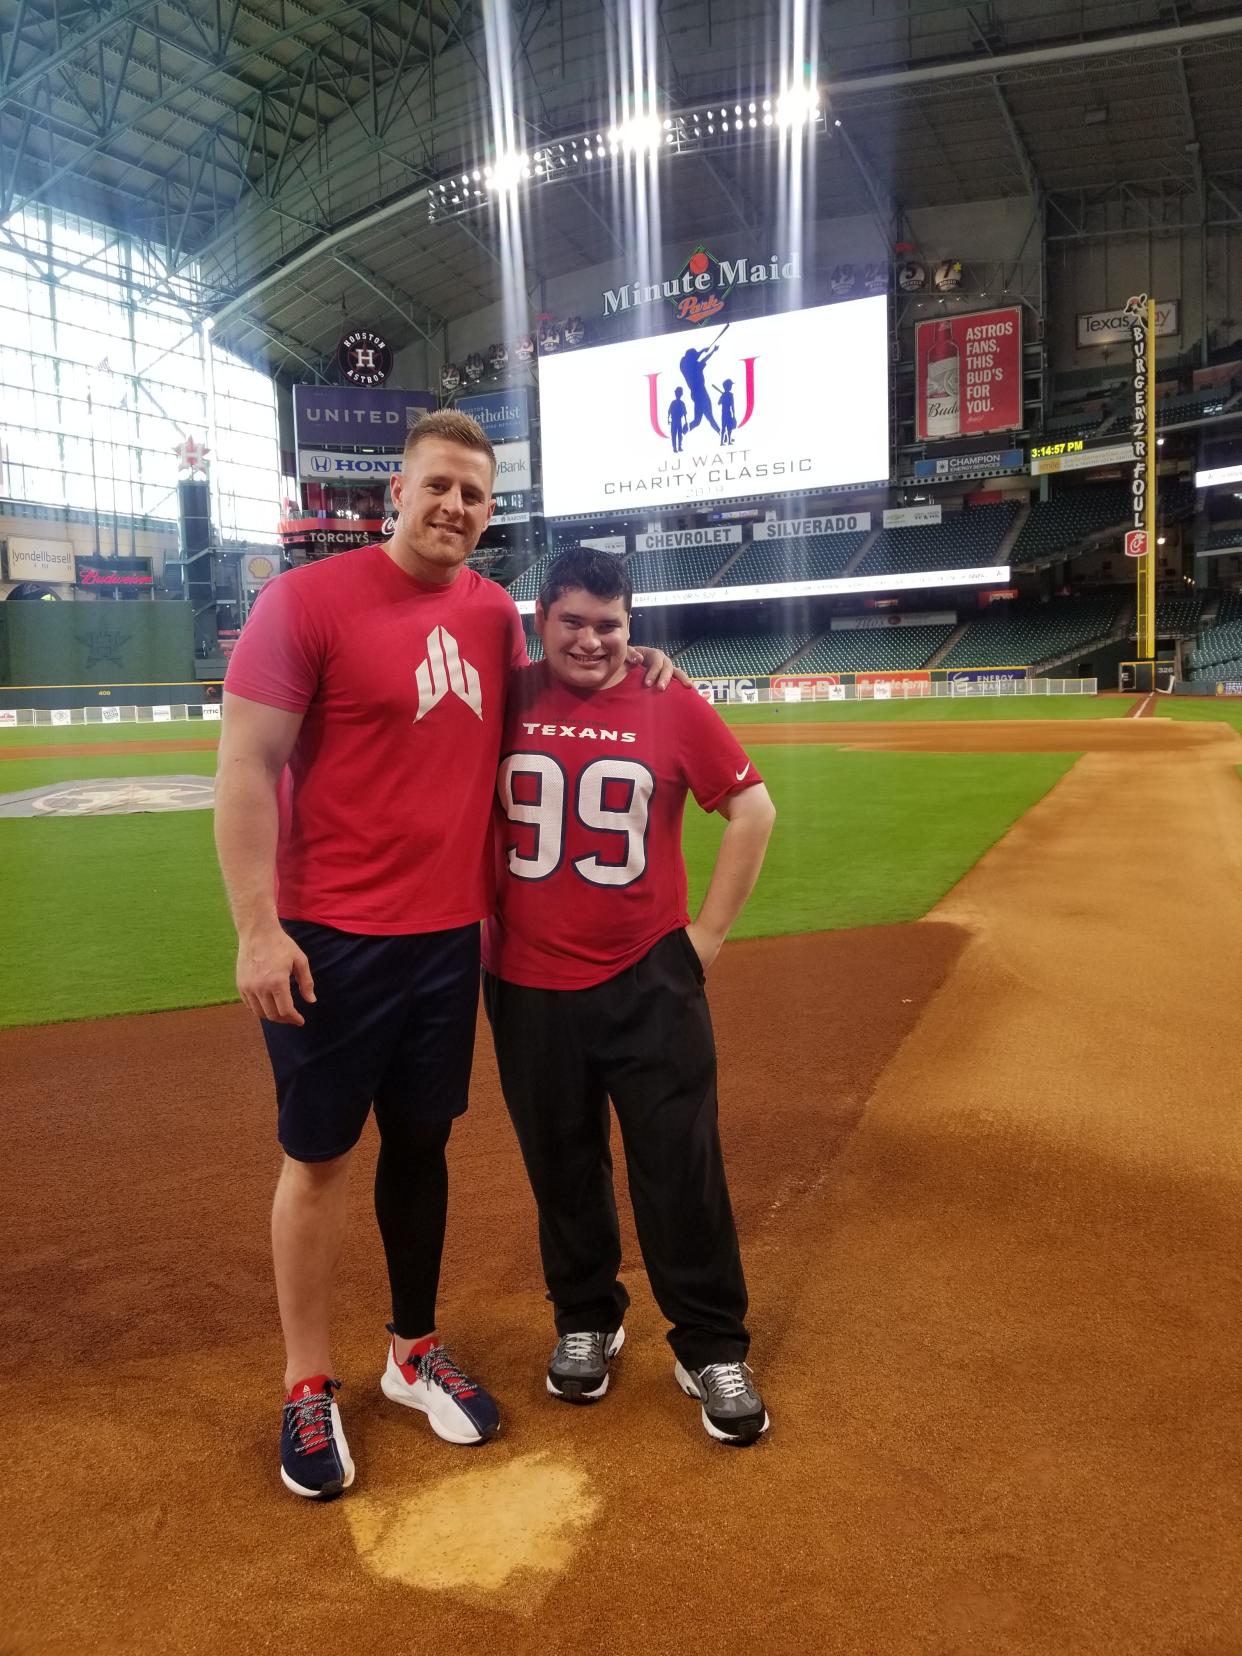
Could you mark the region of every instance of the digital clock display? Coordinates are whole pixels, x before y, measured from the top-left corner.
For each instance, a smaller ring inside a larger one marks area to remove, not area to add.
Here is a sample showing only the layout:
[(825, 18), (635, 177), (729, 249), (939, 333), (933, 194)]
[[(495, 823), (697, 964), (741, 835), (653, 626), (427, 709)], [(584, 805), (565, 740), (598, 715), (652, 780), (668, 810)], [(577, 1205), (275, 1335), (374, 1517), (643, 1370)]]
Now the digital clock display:
[(1085, 440), (1078, 439), (1052, 444), (1047, 444), (1033, 447), (1031, 451), (1031, 458), (1036, 459), (1048, 457), (1058, 457), (1068, 454), (1084, 452), (1085, 446)]

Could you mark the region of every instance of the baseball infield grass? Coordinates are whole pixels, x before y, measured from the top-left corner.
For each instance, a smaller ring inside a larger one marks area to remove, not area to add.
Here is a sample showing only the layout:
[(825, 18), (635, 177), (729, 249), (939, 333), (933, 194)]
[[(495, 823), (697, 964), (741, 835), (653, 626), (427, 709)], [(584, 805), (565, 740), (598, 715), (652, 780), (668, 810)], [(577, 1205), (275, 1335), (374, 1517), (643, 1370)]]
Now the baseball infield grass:
[(1152, 706), (1150, 715), (1182, 722), (1214, 722), (1228, 724), (1242, 735), (1242, 698), (1195, 698), (1162, 696)]
[[(233, 999), (234, 939), (215, 863), (209, 812), (195, 811), (88, 818), (0, 819), (0, 868), (5, 869), (5, 949), (0, 956), (0, 1027), (218, 1003)], [(748, 937), (906, 921), (922, 916), (1071, 767), (1074, 755), (921, 755), (839, 751), (826, 745), (764, 749), (761, 764), (779, 811), (778, 822), (763, 875), (734, 935)], [(105, 774), (211, 773), (213, 754), (160, 753), (4, 762), (0, 792)], [(705, 887), (723, 823), (689, 806), (685, 841), (693, 902)]]

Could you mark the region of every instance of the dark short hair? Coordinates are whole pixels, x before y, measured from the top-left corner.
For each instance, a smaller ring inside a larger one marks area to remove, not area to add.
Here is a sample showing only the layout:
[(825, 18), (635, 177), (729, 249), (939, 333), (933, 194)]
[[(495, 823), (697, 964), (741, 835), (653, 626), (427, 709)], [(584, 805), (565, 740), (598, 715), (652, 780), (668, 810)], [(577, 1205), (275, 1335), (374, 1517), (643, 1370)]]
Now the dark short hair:
[(605, 600), (622, 597), (627, 616), (632, 607), (633, 588), (622, 557), (578, 546), (559, 555), (547, 570), (540, 587), (538, 601), (546, 616), (563, 594), (576, 589), (585, 590), (593, 596)]
[(454, 410), (444, 410), (426, 414), (409, 429), (403, 450), (403, 466), (407, 463), (412, 452), (421, 441), (440, 439), (483, 453), (490, 461), (494, 476), (496, 464), (494, 448), (480, 424), (471, 417)]

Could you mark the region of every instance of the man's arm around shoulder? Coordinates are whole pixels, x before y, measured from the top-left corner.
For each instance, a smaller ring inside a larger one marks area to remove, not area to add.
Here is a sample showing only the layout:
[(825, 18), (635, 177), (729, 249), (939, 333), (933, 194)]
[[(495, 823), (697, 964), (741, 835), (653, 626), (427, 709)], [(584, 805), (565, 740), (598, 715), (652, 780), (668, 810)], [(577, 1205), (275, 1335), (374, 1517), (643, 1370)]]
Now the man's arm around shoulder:
[(278, 791), (281, 775), (296, 742), (304, 715), (249, 700), (225, 690), (215, 791), (215, 837), (218, 856), (238, 936), (237, 987), (248, 1009), (273, 1022), (300, 1025), (305, 1021), (294, 1005), (289, 980), (295, 976), (303, 999), (314, 1001), (313, 979), (307, 958), (280, 925), (276, 908), (276, 853), (278, 834)]
[(749, 896), (760, 873), (776, 814), (767, 787), (760, 783), (728, 794), (716, 808), (727, 823), (704, 902), (686, 931), (706, 971), (713, 963), (728, 933)]

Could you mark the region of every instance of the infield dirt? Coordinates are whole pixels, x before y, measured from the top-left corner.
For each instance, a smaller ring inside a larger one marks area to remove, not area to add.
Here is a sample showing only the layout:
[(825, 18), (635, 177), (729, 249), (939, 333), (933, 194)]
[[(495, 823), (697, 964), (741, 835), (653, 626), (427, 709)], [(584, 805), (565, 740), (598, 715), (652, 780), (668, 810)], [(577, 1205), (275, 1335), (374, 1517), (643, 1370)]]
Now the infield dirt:
[(0, 1651), (384, 1651), (409, 1643), (475, 1652), (714, 1651), (736, 1643), (853, 1656), (1232, 1656), (1242, 1650), (1238, 1232), (1242, 1139), (1235, 1074), (1242, 1027), (1242, 743), (1230, 731), (1141, 724), (1020, 728), (1085, 752), (1068, 776), (919, 924), (731, 945), (712, 974), (730, 1174), (751, 1285), (756, 1363), (774, 1419), (767, 1441), (744, 1453), (712, 1446), (671, 1379), (671, 1360), (628, 1233), (629, 1339), (607, 1400), (591, 1410), (554, 1404), (542, 1387), (550, 1330), (539, 1290), (531, 1208), (482, 1038), (475, 1105), (456, 1132), (441, 1325), (457, 1352), (500, 1396), (504, 1435), (481, 1452), (450, 1448), (379, 1397), (383, 1282), (366, 1190), (373, 1141), (360, 1156), (339, 1296), (341, 1405), (360, 1474), (351, 1494), (324, 1509), (292, 1500), (276, 1479), (279, 1365), (264, 1229), (274, 1157), (270, 1088), (256, 1030), (237, 1007), (4, 1033), (10, 1203), (0, 1257), (9, 1394), (10, 1526), (0, 1606)]

